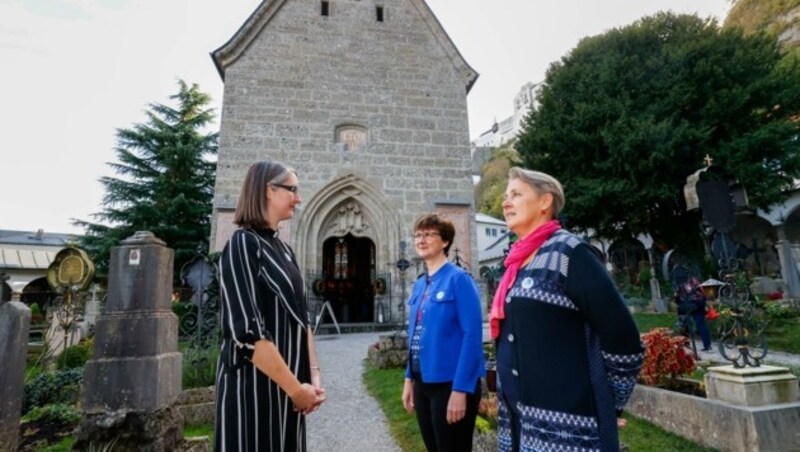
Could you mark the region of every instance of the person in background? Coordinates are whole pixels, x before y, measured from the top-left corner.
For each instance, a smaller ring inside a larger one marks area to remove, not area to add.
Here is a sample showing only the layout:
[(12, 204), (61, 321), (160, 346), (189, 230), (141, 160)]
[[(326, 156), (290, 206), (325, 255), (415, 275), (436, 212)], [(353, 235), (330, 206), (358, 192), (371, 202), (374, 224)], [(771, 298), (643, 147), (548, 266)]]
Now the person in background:
[(455, 235), (455, 229), (451, 221), (431, 213), (418, 219), (414, 227), (414, 242), (418, 256), (425, 262), (426, 272), (414, 285), (409, 301), (409, 357), (402, 394), (403, 407), (410, 413), (415, 412), (424, 443), (428, 451), (446, 451), (463, 452), (472, 450), (473, 433), (481, 396), (480, 379), (485, 373), (482, 343), (483, 326), (479, 292), (471, 276), (462, 269), (447, 260), (447, 256)]
[(298, 178), (293, 170), (278, 162), (262, 161), (251, 166), (245, 178), (233, 221), (241, 228), (235, 231), (222, 252), (219, 263), (220, 277), (222, 344), (217, 366), (216, 395), (215, 451), (306, 451), (305, 415), (318, 409), (325, 398), (312, 332), (308, 322), (303, 282), (292, 249), (278, 237), (277, 227), (280, 221), (292, 218), (296, 206), (302, 202), (298, 189)]
[(706, 320), (707, 299), (700, 286), (701, 282), (697, 277), (691, 277), (682, 285), (681, 290), (678, 296), (679, 302), (679, 307), (683, 307), (687, 315), (691, 315), (695, 325), (696, 329), (700, 335), (703, 345), (703, 351), (711, 351), (711, 340)]
[(643, 349), (637, 328), (602, 261), (590, 246), (578, 237), (562, 229), (556, 218), (565, 202), (561, 184), (550, 175), (515, 167), (510, 170), (502, 208), (507, 225), (518, 237), (505, 261), (506, 270), (495, 294), (490, 315), (490, 332), (496, 343), (498, 387), (498, 442), (500, 451), (545, 450), (619, 451), (618, 428), (624, 425), (624, 420), (618, 418), (634, 387), (643, 359)]

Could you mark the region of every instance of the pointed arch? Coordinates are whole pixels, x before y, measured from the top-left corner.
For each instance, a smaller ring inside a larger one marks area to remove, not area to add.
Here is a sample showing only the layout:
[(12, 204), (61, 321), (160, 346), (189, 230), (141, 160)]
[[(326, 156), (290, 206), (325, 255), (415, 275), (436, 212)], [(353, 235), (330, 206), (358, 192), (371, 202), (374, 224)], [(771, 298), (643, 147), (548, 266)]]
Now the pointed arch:
[(306, 204), (299, 217), (295, 231), (296, 252), (301, 268), (311, 271), (322, 267), (322, 245), (327, 238), (350, 233), (357, 236), (370, 238), (375, 243), (376, 259), (376, 266), (380, 268), (387, 262), (391, 262), (398, 256), (400, 235), (400, 220), (397, 215), (397, 209), (392, 208), (390, 199), (380, 190), (356, 175), (350, 173), (339, 177), (320, 189)]

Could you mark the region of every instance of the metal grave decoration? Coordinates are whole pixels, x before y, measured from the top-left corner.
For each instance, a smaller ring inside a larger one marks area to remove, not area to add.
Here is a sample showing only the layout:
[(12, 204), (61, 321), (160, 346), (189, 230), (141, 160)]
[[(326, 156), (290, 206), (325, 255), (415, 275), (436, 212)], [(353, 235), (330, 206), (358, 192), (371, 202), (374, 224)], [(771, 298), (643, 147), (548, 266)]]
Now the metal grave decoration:
[(218, 327), (218, 311), (219, 303), (217, 275), (216, 267), (205, 256), (199, 255), (182, 266), (180, 275), (184, 285), (191, 288), (192, 294), (186, 310), (180, 315), (180, 335), (189, 340), (191, 349), (203, 349), (216, 339)]
[(54, 317), (64, 332), (64, 349), (67, 347), (69, 333), (78, 327), (78, 317), (82, 314), (84, 298), (80, 293), (89, 287), (95, 272), (95, 266), (84, 251), (71, 243), (57, 253), (54, 260), (48, 268), (46, 275), (47, 281), (53, 291), (59, 294), (54, 303), (55, 313)]
[(745, 191), (736, 179), (727, 174), (718, 166), (712, 166), (713, 159), (706, 155), (705, 161), (706, 167), (699, 170), (687, 178), (687, 184), (684, 188), (688, 211), (699, 207), (703, 215), (704, 229), (711, 238), (711, 248), (719, 268), (719, 278), (722, 284), (718, 289), (718, 299), (730, 314), (731, 321), (721, 327), (718, 345), (721, 356), (732, 363), (735, 368), (758, 367), (767, 354), (767, 346), (763, 336), (764, 325), (760, 321), (745, 278), (743, 278), (739, 260), (736, 256), (736, 246), (731, 238), (730, 233), (736, 222), (736, 208), (747, 207), (747, 196)]

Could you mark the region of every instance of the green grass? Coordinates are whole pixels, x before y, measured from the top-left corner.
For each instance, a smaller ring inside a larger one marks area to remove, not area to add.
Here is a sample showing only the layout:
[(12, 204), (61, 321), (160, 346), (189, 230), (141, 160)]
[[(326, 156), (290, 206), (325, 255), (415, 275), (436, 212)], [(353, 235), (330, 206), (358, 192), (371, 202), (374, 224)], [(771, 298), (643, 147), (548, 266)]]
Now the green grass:
[(661, 451), (679, 451), (683, 452), (708, 451), (714, 451), (715, 449), (702, 446), (669, 432), (663, 430), (649, 422), (626, 413), (622, 415), (628, 421), (626, 426), (620, 430), (620, 441), (625, 444), (630, 452)]
[[(404, 373), (404, 369), (377, 369), (366, 361), (363, 378), (368, 391), (378, 402), (388, 420), (391, 433), (403, 451), (425, 451), (415, 418), (403, 410), (401, 400)], [(655, 450), (674, 451), (712, 451), (674, 434), (667, 432), (648, 422), (626, 414), (627, 426), (621, 430), (620, 440), (628, 446), (630, 452), (647, 452)]]
[(71, 451), (74, 440), (71, 436), (63, 438), (60, 442), (43, 447), (37, 448), (37, 452), (67, 452)]
[(800, 354), (800, 316), (793, 318), (776, 318), (770, 319), (766, 332), (767, 347), (771, 350), (781, 351), (796, 354)]
[(645, 333), (654, 328), (661, 327), (673, 328), (677, 318), (675, 313), (635, 313), (633, 316), (638, 328), (641, 333)]
[[(800, 354), (800, 317), (793, 318), (770, 318), (765, 336), (769, 350), (781, 351), (789, 353)], [(676, 321), (676, 313), (634, 313), (633, 318), (642, 334), (656, 327), (663, 327), (672, 328)], [(716, 341), (717, 335), (715, 322), (709, 322), (709, 328), (712, 334), (712, 338)]]
[[(198, 425), (184, 426), (184, 438), (203, 436), (209, 436), (209, 443), (213, 448), (214, 428), (213, 424), (200, 424)], [(71, 435), (63, 438), (60, 442), (37, 448), (35, 452), (67, 452), (71, 451), (74, 439)]]
[(184, 427), (184, 438), (205, 436), (209, 437), (209, 441), (211, 446), (213, 447), (214, 433), (214, 424), (199, 424), (197, 425), (189, 425)]
[(368, 392), (377, 400), (389, 423), (390, 431), (400, 448), (405, 451), (424, 451), (425, 449), (415, 417), (404, 410), (402, 405), (401, 398), (404, 379), (404, 369), (377, 369), (366, 361), (363, 379)]

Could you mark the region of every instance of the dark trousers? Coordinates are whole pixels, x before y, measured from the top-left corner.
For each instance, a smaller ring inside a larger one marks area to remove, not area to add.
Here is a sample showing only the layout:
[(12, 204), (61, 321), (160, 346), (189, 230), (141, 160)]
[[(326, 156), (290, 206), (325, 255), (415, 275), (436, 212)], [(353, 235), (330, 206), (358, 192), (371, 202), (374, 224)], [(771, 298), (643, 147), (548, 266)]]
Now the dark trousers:
[(424, 383), (418, 378), (414, 378), (414, 403), (417, 420), (425, 446), (429, 452), (470, 452), (472, 448), (472, 442), (475, 423), (481, 396), (480, 381), (476, 382), (476, 387), (473, 394), (466, 394), (466, 412), (464, 417), (459, 421), (453, 424), (447, 424), (447, 407), (452, 389), (452, 382), (440, 383)]
[(693, 317), (695, 324), (697, 330), (701, 337), (704, 349), (709, 349), (711, 345), (711, 340), (710, 336), (706, 322), (705, 315), (705, 311), (703, 311), (693, 313)]

